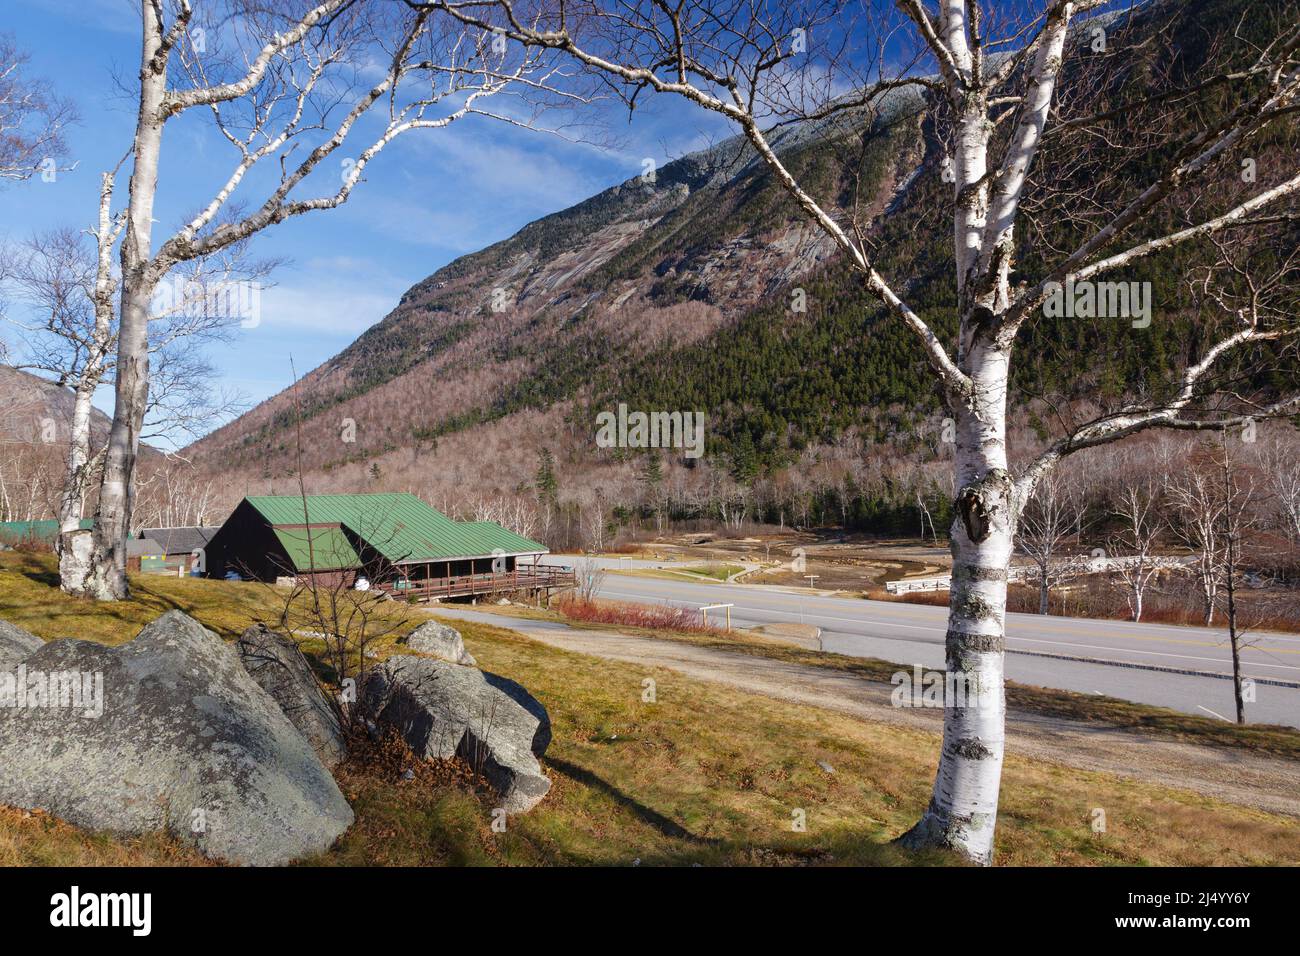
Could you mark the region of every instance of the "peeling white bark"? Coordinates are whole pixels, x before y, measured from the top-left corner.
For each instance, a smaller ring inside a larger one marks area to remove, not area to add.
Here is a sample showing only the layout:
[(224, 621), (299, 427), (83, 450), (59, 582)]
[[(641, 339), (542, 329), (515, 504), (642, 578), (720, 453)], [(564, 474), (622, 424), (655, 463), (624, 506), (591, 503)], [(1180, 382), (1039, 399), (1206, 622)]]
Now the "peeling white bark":
[(946, 701), (943, 744), (931, 801), (921, 821), (901, 839), (905, 846), (939, 846), (956, 850), (973, 861), (986, 864), (992, 860), (1001, 766), (1003, 761), (1005, 704), (1003, 671), (1004, 629), (1007, 580), (1020, 504), (1008, 466), (1006, 444), (1006, 407), (1009, 367), (1007, 354), (982, 338), (984, 333), (973, 333), (963, 368), (973, 382), (970, 403), (958, 416), (955, 465), (959, 488), (950, 539), (953, 564), (946, 648), (947, 672), (961, 676), (976, 693), (965, 701)]
[(106, 173), (102, 179), (98, 223), (95, 235), (97, 245), (95, 281), (91, 294), (95, 325), (85, 345), (86, 358), (77, 378), (68, 455), (58, 512), (59, 534), (57, 541), (60, 563), (60, 585), (68, 593), (84, 593), (93, 558), (93, 535), (80, 531), (80, 521), (84, 516), (87, 495), (94, 472), (103, 462), (103, 453), (92, 456), (93, 397), (107, 372), (114, 343), (112, 295), (116, 286), (111, 267), (111, 250), (121, 228), (121, 221), (114, 221), (111, 212), (114, 176)]

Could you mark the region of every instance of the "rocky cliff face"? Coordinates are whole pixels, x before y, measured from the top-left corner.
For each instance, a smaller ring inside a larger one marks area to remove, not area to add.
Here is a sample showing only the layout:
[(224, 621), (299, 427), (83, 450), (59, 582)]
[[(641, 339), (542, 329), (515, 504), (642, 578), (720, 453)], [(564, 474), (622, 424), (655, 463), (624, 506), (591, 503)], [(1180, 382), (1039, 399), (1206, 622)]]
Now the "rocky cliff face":
[[(0, 365), (0, 438), (9, 441), (37, 443), (66, 443), (73, 411), (74, 397), (71, 391), (49, 380), (7, 365)], [(106, 434), (110, 423), (109, 418), (97, 409), (92, 412), (93, 426), (97, 434)]]
[[(649, 177), (636, 177), (565, 211), (534, 222), (504, 242), (455, 261), (408, 290), (394, 310), (340, 354), (303, 378), (304, 448), (310, 473), (355, 484), (377, 468), (381, 475), (445, 465), (444, 447), (456, 448), (456, 470), (484, 487), (506, 490), (531, 477), (538, 448), (569, 427), (576, 407), (610, 397), (649, 355), (668, 355), (715, 338), (756, 309), (784, 300), (792, 286), (826, 269), (836, 259), (831, 242), (803, 218), (744, 143), (732, 141), (666, 165)], [(271, 485), (293, 468), (292, 400), (283, 392), (189, 449), (200, 463)], [(922, 159), (919, 129), (906, 121), (902, 96), (888, 119), (903, 124), (890, 132), (883, 120), (868, 160), (873, 212), (883, 211)], [(836, 142), (860, 130), (809, 128), (790, 129), (778, 139), (787, 162), (835, 193), (847, 189), (846, 170), (836, 165)], [(470, 438), (493, 449), (490, 455), (464, 455)], [(355, 442), (339, 438), (351, 420)]]
[[(595, 414), (626, 402), (632, 409), (704, 412), (708, 451), (700, 462), (665, 456), (667, 483), (679, 498), (726, 481), (748, 484), (758, 475), (796, 484), (809, 458), (829, 448), (861, 461), (863, 443), (876, 443), (876, 458), (917, 463), (937, 460), (938, 402), (914, 343), (890, 321), (744, 143), (733, 140), (666, 165), (525, 227), (508, 240), (457, 260), (410, 288), (391, 313), (301, 382), (303, 469), (312, 488), (339, 490), (411, 490), (452, 509), (471, 495), (525, 491), (534, 482), (542, 449), (550, 450), (568, 491), (613, 504), (644, 487), (645, 458), (598, 447)], [(942, 150), (936, 130), (919, 121), (916, 94), (898, 92), (877, 114), (784, 128), (774, 145), (805, 188), (836, 209), (857, 207), (881, 270), (941, 335), (951, 334), (951, 190), (941, 179)], [(1157, 384), (1159, 374), (1195, 349), (1197, 317), (1177, 261), (1156, 256), (1143, 265), (1162, 303), (1161, 321), (1141, 338), (1120, 325), (1036, 320), (1023, 331), (1016, 395), (1110, 403)], [(1197, 70), (1206, 58), (1230, 48), (1250, 56), (1248, 31), (1295, 8), (1294, 0), (1192, 0), (1146, 5), (1109, 23), (1117, 55), (1105, 82), (1086, 86), (1099, 107), (1128, 103)], [(292, 399), (282, 393), (195, 445), (186, 454), (239, 492), (290, 489), (297, 451)], [(1084, 142), (1044, 155), (1034, 174), (1057, 186), (1122, 161), (1117, 191), (1145, 181), (1141, 162)], [(1070, 220), (1025, 241), (1016, 264), (1033, 273), (1037, 243), (1069, 244)], [(1030, 443), (1046, 412), (1025, 399), (1014, 417)], [(1260, 145), (1260, 164), (1295, 147), (1282, 141)]]

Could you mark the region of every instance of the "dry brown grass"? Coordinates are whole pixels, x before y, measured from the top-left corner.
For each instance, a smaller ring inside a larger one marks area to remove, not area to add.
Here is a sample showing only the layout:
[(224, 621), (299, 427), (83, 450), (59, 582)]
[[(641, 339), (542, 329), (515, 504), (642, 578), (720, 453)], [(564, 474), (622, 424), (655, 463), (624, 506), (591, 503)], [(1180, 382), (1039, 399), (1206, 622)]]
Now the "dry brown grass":
[[(510, 819), (505, 833), (492, 831), (492, 796), (463, 764), (421, 765), (392, 740), (359, 752), (337, 775), (358, 819), (332, 850), (303, 862), (315, 865), (551, 865), (706, 864), (747, 865), (948, 863), (943, 853), (912, 857), (889, 843), (918, 817), (928, 798), (940, 741), (929, 732), (878, 724), (686, 678), (674, 671), (624, 664), (552, 648), (499, 628), (455, 621), (483, 668), (522, 682), (549, 709), (555, 738), (542, 764), (555, 785), (535, 810)], [(1004, 864), (1268, 865), (1300, 861), (1300, 822), (1181, 792), (1013, 756), (1005, 764), (997, 859)], [(138, 582), (137, 598), (108, 607), (73, 602), (31, 576), (30, 556), (0, 555), (0, 615), (53, 637), (75, 622), (82, 636), (118, 644), (166, 605), (184, 605), (206, 624), (229, 634), (241, 628), (237, 596), (250, 585), (168, 579)], [(163, 865), (203, 863), (194, 853), (161, 836), (128, 837), (88, 834), (44, 815), (0, 810), (0, 863), (15, 865)], [(1097, 806), (1107, 811), (1108, 832), (1094, 835), (1090, 815)], [(806, 832), (791, 829), (795, 809), (806, 812)], [(647, 678), (654, 681), (654, 702), (644, 699)]]
[(191, 866), (208, 864), (200, 854), (161, 834), (132, 837), (90, 833), (40, 811), (29, 811), (0, 806), (0, 866)]

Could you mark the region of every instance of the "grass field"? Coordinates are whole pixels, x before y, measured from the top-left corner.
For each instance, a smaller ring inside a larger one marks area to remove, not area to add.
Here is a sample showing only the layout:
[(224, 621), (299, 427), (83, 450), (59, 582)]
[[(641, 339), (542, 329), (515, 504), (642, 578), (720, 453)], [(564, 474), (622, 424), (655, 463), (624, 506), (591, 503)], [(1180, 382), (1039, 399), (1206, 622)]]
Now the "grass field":
[(612, 569), (606, 573), (656, 578), (668, 580), (697, 579), (710, 582), (725, 582), (732, 576), (744, 570), (744, 566), (739, 564), (726, 564), (711, 563), (677, 568), (658, 568)]
[[(542, 765), (555, 784), (542, 805), (511, 820), (505, 834), (490, 830), (490, 800), (459, 765), (420, 766), (414, 780), (401, 779), (412, 762), (400, 748), (387, 747), (341, 769), (339, 783), (357, 811), (357, 822), (332, 850), (306, 863), (325, 865), (570, 864), (904, 864), (949, 862), (941, 853), (917, 859), (888, 843), (918, 816), (928, 797), (939, 741), (930, 733), (880, 725), (688, 679), (668, 670), (627, 665), (553, 649), (499, 628), (456, 622), (481, 666), (521, 681), (549, 708), (555, 737)], [(999, 864), (1275, 864), (1300, 860), (1300, 822), (1176, 791), (1012, 756), (1005, 765), (998, 839)], [(273, 617), (274, 595), (260, 585), (139, 577), (132, 600), (102, 606), (65, 597), (56, 589), (49, 557), (0, 554), (0, 616), (46, 638), (73, 636), (117, 645), (162, 611), (176, 606), (228, 638), (259, 617)], [(0, 864), (195, 864), (205, 862), (167, 838), (87, 834), (44, 815), (0, 808)], [(1105, 809), (1106, 833), (1092, 832), (1093, 808)], [(646, 679), (654, 680), (654, 703), (644, 699)], [(800, 811), (806, 827), (793, 828)]]

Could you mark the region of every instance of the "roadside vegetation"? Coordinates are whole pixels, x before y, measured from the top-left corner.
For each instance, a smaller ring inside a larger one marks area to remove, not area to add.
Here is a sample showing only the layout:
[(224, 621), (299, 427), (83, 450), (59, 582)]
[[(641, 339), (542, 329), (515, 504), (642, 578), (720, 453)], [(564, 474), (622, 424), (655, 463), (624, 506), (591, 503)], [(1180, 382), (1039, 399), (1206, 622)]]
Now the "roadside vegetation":
[[(528, 814), (511, 818), (505, 834), (491, 831), (490, 800), (463, 764), (418, 764), (393, 741), (381, 741), (340, 768), (337, 779), (357, 812), (357, 822), (330, 852), (304, 862), (323, 865), (582, 864), (628, 865), (737, 864), (757, 865), (950, 863), (944, 854), (908, 855), (889, 844), (926, 804), (938, 737), (919, 730), (881, 725), (686, 678), (672, 671), (624, 664), (554, 649), (501, 629), (457, 621), (467, 646), (484, 668), (522, 682), (549, 708), (555, 737), (542, 764), (555, 785), (543, 803)], [(1191, 794), (1013, 756), (1007, 759), (997, 862), (1008, 865), (1266, 865), (1300, 860), (1300, 820), (1264, 813)], [(118, 645), (164, 610), (178, 607), (229, 639), (258, 617), (269, 620), (278, 612), (274, 591), (259, 585), (157, 577), (132, 577), (132, 598), (105, 607), (61, 594), (50, 556), (0, 553), (0, 617), (49, 639), (68, 635)], [(0, 808), (0, 865), (203, 865), (201, 857), (163, 836), (132, 838), (86, 833), (46, 815)], [(1092, 810), (1106, 808), (1106, 833), (1093, 833)], [(380, 658), (394, 651), (390, 637), (375, 648)], [(807, 829), (795, 830), (796, 810), (802, 810)], [(653, 701), (646, 700), (646, 679), (653, 681)]]
[(629, 627), (654, 631), (664, 630), (677, 633), (722, 633), (716, 626), (702, 622), (698, 612), (688, 608), (666, 605), (651, 605), (611, 602), (564, 596), (553, 604), (556, 610), (565, 620), (596, 625), (609, 625), (625, 628)]
[[(1131, 613), (1110, 582), (1100, 580), (1081, 583), (1067, 590), (1052, 595), (1048, 613), (1053, 615), (1122, 621), (1131, 620)], [(1250, 615), (1251, 629), (1300, 633), (1300, 591), (1260, 593), (1246, 593), (1244, 603)], [(1188, 603), (1183, 593), (1155, 593), (1148, 596), (1142, 622), (1199, 627), (1204, 625), (1204, 611)], [(949, 601), (948, 590), (894, 594), (881, 587), (860, 592), (865, 599), (946, 607)], [(1014, 613), (1038, 613), (1039, 595), (1036, 588), (1024, 585), (1008, 586), (1007, 611)]]

